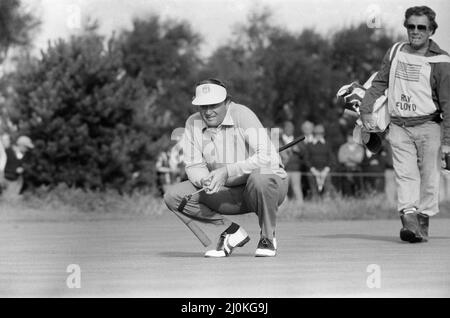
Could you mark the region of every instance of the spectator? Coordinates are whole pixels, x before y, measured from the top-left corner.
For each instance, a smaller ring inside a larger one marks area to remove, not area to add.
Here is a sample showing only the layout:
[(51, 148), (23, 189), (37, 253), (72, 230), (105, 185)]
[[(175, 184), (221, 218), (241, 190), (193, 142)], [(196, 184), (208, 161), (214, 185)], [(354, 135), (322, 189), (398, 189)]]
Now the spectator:
[(33, 149), (34, 146), (30, 138), (26, 136), (20, 136), (17, 140), (15, 145), (13, 145), (5, 150), (7, 159), (4, 171), (5, 183), (4, 197), (8, 200), (15, 201), (20, 198), (21, 191), (23, 186), (23, 176), (24, 170), (23, 163), (27, 160), (27, 156), (29, 149)]
[(169, 153), (169, 164), (171, 176), (171, 183), (180, 182), (187, 180), (187, 177), (185, 171), (183, 153), (182, 141), (183, 135), (181, 136), (177, 136), (175, 140), (175, 144), (170, 148)]
[(364, 147), (354, 141), (351, 131), (347, 136), (347, 142), (341, 145), (338, 151), (338, 161), (340, 165), (340, 170), (346, 174), (340, 178), (339, 177), (341, 188), (343, 195), (347, 195), (354, 196), (362, 190), (362, 180), (360, 174), (362, 170), (361, 168), (361, 164), (364, 158)]
[[(288, 193), (292, 194), (294, 200), (302, 204), (303, 202), (303, 194), (301, 184), (301, 174), (300, 170), (301, 166), (301, 159), (302, 155), (300, 150), (300, 146), (298, 144), (291, 147), (280, 153), (281, 158), (288, 176), (289, 188)], [(294, 140), (294, 126), (292, 122), (286, 121), (283, 128), (281, 136), (281, 145), (284, 145)]]
[(380, 156), (383, 163), (384, 169), (384, 190), (386, 197), (387, 201), (390, 205), (395, 206), (397, 199), (397, 192), (394, 172), (392, 152), (392, 148), (387, 140), (384, 140), (382, 148), (380, 152)]
[(155, 165), (157, 173), (157, 187), (162, 197), (166, 191), (167, 187), (172, 184), (183, 181), (187, 179), (184, 167), (183, 155), (182, 142), (182, 136), (178, 136), (172, 140), (165, 150), (161, 151), (158, 157)]
[(4, 187), (6, 187), (6, 182), (4, 176), (4, 170), (6, 165), (7, 157), (6, 151), (10, 146), (10, 138), (9, 134), (6, 133), (1, 135), (0, 140), (0, 193), (2, 193)]
[(305, 163), (309, 170), (308, 179), (309, 186), (311, 193), (313, 199), (318, 199), (320, 195), (329, 194), (333, 194), (334, 190), (329, 173), (334, 165), (335, 160), (330, 146), (325, 139), (325, 130), (322, 124), (315, 126), (313, 131), (314, 135), (314, 142), (306, 144), (305, 159)]
[(304, 122), (301, 127), (302, 132), (305, 137), (304, 144), (308, 144), (313, 142), (314, 140), (314, 133), (313, 135), (314, 128), (314, 124), (308, 120)]
[(157, 179), (157, 187), (161, 195), (162, 196), (163, 196), (167, 188), (171, 183), (171, 170), (169, 160), (169, 155), (167, 150), (164, 150), (159, 153), (155, 166), (156, 167)]
[[(306, 146), (314, 141), (314, 134), (313, 136), (314, 125), (313, 123), (307, 120), (301, 125), (301, 127), (302, 133), (305, 137), (304, 141), (299, 145), (300, 149), (300, 152), (304, 154), (306, 151)], [(302, 178), (301, 183), (303, 197), (304, 197), (310, 193), (311, 193), (311, 188), (310, 190), (308, 178)], [(309, 171), (309, 167), (305, 164), (305, 160), (303, 160), (300, 167), (301, 175), (306, 176), (310, 173)]]
[(363, 167), (364, 176), (363, 180), (364, 188), (366, 192), (384, 192), (384, 174), (385, 168), (383, 159), (381, 158), (381, 154), (382, 150), (376, 153), (371, 152), (370, 150), (366, 148), (362, 167)]

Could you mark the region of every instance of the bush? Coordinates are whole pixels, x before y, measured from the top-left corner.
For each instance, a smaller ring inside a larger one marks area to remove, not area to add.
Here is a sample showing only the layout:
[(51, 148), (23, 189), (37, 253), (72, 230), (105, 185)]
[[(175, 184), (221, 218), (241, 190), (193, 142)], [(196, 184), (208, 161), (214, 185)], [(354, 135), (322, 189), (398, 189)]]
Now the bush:
[(128, 191), (139, 186), (153, 187), (154, 181), (153, 162), (160, 146), (155, 139), (147, 138), (149, 130), (158, 131), (158, 118), (152, 116), (154, 109), (147, 104), (150, 94), (143, 84), (139, 77), (129, 77), (122, 66), (122, 53), (112, 38), (105, 47), (103, 37), (90, 33), (74, 38), (67, 42), (62, 40), (50, 45), (39, 60), (18, 70), (11, 81), (14, 89), (12, 119), (18, 126), (20, 132), (30, 136), (34, 142), (36, 147), (27, 168), (28, 173), (27, 178), (33, 186), (47, 185), (51, 187), (64, 183), (71, 187), (77, 187), (94, 190), (114, 189)]

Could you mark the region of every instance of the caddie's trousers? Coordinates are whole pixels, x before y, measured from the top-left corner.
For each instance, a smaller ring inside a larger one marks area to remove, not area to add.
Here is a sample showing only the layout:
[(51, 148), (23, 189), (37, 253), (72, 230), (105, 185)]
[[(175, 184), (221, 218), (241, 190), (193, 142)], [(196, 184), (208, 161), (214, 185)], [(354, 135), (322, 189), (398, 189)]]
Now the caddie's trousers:
[(390, 124), (387, 138), (391, 145), (393, 154), (393, 163), (397, 188), (397, 207), (400, 212), (404, 210), (414, 209), (429, 216), (436, 215), (439, 211), (439, 194), (441, 163), (440, 158), (441, 128), (439, 124), (433, 121), (429, 121), (422, 124), (411, 127), (402, 127), (392, 123)]
[(164, 200), (169, 209), (183, 217), (187, 217), (205, 223), (209, 223), (228, 227), (232, 222), (223, 215), (233, 215), (244, 214), (253, 212), (257, 214), (262, 236), (272, 239), (274, 235), (276, 224), (276, 215), (279, 206), (285, 199), (288, 189), (288, 178), (283, 179), (277, 175), (273, 174), (262, 174), (256, 171), (249, 175), (246, 184), (234, 187), (224, 187), (218, 192), (214, 194), (207, 194), (203, 192), (192, 197), (185, 206), (183, 213), (178, 212), (177, 209), (184, 196), (199, 190), (190, 181), (186, 181), (170, 186), (164, 196)]

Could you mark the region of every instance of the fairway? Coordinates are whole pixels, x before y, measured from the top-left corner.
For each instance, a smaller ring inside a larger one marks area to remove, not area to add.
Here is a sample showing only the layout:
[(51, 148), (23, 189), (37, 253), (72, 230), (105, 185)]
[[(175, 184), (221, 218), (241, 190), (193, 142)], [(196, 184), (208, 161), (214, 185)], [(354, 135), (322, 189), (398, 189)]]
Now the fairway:
[[(248, 216), (233, 218), (247, 229), (252, 239), (245, 247), (235, 250), (231, 257), (223, 259), (207, 259), (203, 257), (204, 248), (176, 217), (169, 214), (160, 217), (106, 218), (97, 220), (5, 221), (0, 224), (0, 297), (7, 297), (184, 297), (392, 297), (450, 297), (450, 219), (433, 219), (430, 224), (431, 240), (424, 244), (401, 243), (398, 237), (400, 221), (394, 220), (313, 222), (293, 221), (280, 221), (277, 228), (278, 256), (274, 258), (257, 258), (253, 256), (259, 236), (256, 217)], [(65, 272), (69, 264), (78, 264), (81, 270), (81, 288), (69, 289), (65, 283), (69, 273)], [(379, 288), (369, 288), (366, 281), (372, 273), (366, 270), (373, 263), (379, 270)]]

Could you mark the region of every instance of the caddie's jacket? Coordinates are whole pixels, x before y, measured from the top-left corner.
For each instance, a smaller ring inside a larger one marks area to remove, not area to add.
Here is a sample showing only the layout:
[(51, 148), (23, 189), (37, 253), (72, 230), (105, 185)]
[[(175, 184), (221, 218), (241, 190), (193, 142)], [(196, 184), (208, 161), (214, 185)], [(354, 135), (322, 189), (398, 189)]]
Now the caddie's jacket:
[[(367, 114), (371, 113), (376, 99), (385, 93), (385, 90), (389, 88), (388, 96), (389, 110), (392, 122), (406, 126), (413, 126), (429, 120), (436, 120), (436, 114), (441, 114), (443, 119), (443, 141), (444, 145), (450, 145), (450, 64), (448, 60), (448, 53), (440, 48), (434, 41), (430, 40), (429, 47), (424, 57), (404, 52), (400, 49), (392, 61), (392, 71), (391, 73), (390, 48), (384, 57), (380, 70), (374, 79), (371, 86), (366, 92), (360, 107), (361, 114)], [(438, 56), (444, 57), (443, 61), (430, 59)], [(407, 93), (402, 93), (403, 89)]]

